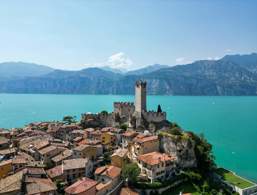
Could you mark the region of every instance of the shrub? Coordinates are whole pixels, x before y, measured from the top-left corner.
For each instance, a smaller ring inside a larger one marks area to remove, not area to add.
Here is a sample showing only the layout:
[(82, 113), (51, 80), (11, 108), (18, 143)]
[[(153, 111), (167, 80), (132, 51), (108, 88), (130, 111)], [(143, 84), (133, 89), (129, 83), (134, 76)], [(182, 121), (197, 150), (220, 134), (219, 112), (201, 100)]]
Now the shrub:
[(125, 180), (127, 179), (129, 183), (135, 183), (137, 181), (137, 177), (138, 177), (140, 173), (140, 169), (136, 163), (130, 163), (125, 165), (123, 170), (122, 171), (122, 176)]
[(101, 114), (106, 115), (108, 115), (108, 112), (105, 110), (104, 109), (101, 113)]
[(76, 116), (65, 116), (64, 115), (63, 120), (66, 124), (76, 123), (77, 121), (76, 120)]
[(122, 124), (121, 126), (120, 124), (120, 128), (126, 131), (128, 127), (128, 125), (126, 124)]

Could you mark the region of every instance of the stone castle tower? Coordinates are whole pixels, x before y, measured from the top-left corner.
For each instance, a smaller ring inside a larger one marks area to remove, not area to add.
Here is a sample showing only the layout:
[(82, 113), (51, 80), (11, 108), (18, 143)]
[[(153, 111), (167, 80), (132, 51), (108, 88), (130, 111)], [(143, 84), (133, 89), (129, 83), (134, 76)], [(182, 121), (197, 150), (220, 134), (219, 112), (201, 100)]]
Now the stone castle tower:
[(146, 99), (147, 96), (146, 91), (146, 82), (141, 80), (139, 80), (136, 82), (135, 89), (135, 111), (141, 114), (142, 112), (146, 112), (147, 111), (146, 104), (147, 104)]

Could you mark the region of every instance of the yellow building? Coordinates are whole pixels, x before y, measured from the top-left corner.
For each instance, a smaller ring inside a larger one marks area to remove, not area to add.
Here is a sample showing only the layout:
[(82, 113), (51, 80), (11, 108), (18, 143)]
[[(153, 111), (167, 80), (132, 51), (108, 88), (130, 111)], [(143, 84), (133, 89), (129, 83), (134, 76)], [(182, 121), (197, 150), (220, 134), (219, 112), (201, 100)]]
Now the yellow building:
[(78, 158), (90, 158), (88, 159), (92, 160), (96, 159), (98, 153), (97, 150), (97, 146), (95, 145), (81, 145), (73, 149), (74, 152), (74, 155)]
[(112, 165), (120, 168), (124, 168), (124, 167), (128, 160), (127, 156), (128, 152), (128, 150), (127, 149), (123, 149), (119, 148), (121, 149), (116, 150), (111, 157), (111, 163)]
[(107, 147), (112, 145), (115, 144), (116, 140), (116, 137), (114, 133), (110, 132), (102, 132), (101, 139), (102, 144), (107, 146)]
[(8, 175), (12, 170), (12, 160), (4, 160), (6, 161), (2, 161), (0, 164), (0, 177), (1, 179), (7, 176), (8, 176)]

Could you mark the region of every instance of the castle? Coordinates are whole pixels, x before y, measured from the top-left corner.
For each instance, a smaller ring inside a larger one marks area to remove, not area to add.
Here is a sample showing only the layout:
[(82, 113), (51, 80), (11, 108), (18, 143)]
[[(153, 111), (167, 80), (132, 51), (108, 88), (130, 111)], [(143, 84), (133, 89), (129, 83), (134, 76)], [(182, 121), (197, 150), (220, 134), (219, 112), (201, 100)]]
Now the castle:
[(166, 121), (166, 112), (148, 111), (147, 110), (147, 85), (146, 81), (138, 80), (135, 85), (135, 101), (134, 103), (130, 102), (115, 102), (114, 105), (114, 113), (118, 115), (121, 119), (123, 121), (130, 127), (135, 128), (150, 128), (147, 126), (152, 125)]
[(114, 111), (111, 113), (105, 113), (91, 114), (82, 114), (82, 123), (86, 127), (99, 125), (100, 122), (102, 126), (117, 126), (125, 124), (130, 128), (137, 129), (142, 129), (157, 130), (169, 125), (169, 123), (166, 119), (166, 112), (162, 112), (161, 109), (157, 111), (147, 111), (147, 83), (141, 80), (137, 80), (135, 84), (135, 99), (134, 103), (132, 102), (114, 102)]

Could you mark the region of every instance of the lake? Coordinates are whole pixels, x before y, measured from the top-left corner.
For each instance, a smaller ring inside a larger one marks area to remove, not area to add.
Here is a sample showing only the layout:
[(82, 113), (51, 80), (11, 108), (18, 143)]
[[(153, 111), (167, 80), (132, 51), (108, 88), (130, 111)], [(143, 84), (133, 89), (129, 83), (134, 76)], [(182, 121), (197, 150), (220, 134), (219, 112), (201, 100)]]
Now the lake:
[[(257, 182), (257, 97), (205, 97), (183, 96), (148, 96), (148, 109), (156, 110), (158, 104), (161, 104), (162, 110), (167, 112), (168, 119), (176, 122), (185, 129), (193, 131), (197, 133), (203, 133), (214, 148), (214, 153), (216, 157), (216, 161), (219, 165), (234, 171), (238, 174), (253, 180)], [(112, 111), (112, 106), (114, 101), (133, 101), (135, 96), (103, 95), (55, 95), (21, 94), (0, 94), (0, 127), (4, 128), (21, 127), (28, 123), (36, 121), (61, 120), (64, 115), (74, 115), (80, 118), (81, 113), (90, 112), (99, 112), (103, 110)]]

